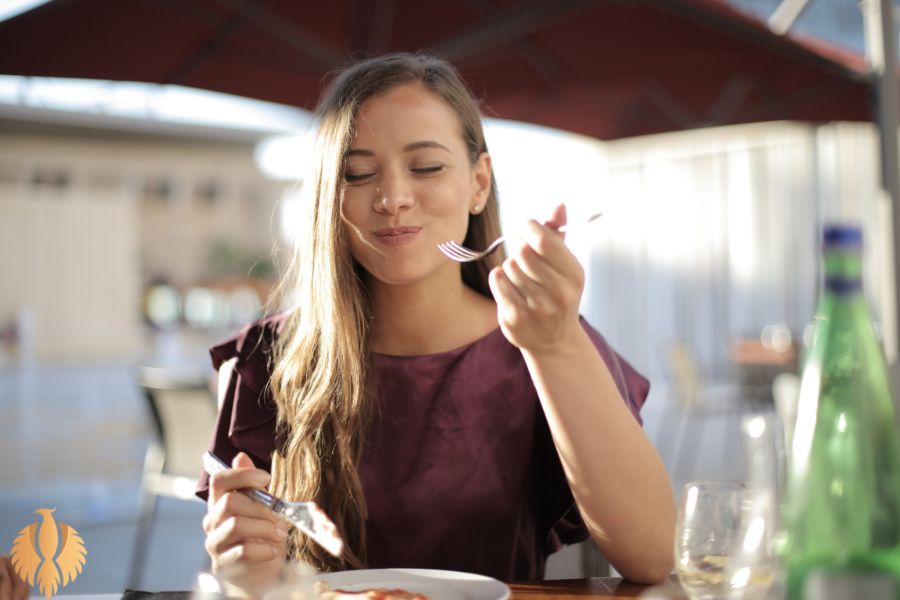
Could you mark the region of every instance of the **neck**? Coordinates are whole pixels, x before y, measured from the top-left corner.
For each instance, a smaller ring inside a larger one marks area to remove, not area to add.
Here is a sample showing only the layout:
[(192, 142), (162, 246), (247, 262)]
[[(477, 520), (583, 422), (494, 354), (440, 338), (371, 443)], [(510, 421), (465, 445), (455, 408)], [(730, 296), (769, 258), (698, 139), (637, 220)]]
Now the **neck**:
[(372, 339), (372, 351), (384, 354), (403, 356), (412, 356), (439, 353), (463, 346), (485, 335), (497, 327), (496, 308), (494, 302), (464, 285), (458, 276), (454, 278), (445, 278), (442, 283), (422, 282), (406, 285), (389, 285), (378, 282), (371, 282), (374, 317), (374, 327)]

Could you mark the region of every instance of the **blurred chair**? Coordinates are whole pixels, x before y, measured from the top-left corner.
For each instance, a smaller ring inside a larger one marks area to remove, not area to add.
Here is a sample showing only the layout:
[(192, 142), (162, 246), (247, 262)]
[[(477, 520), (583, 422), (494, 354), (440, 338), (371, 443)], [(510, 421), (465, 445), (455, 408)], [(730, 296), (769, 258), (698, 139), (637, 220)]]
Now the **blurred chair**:
[(156, 514), (158, 496), (162, 496), (200, 502), (193, 494), (197, 478), (202, 468), (201, 457), (206, 450), (214, 427), (217, 411), (216, 402), (207, 377), (197, 373), (184, 373), (162, 368), (143, 366), (138, 369), (137, 381), (144, 393), (156, 434), (146, 451), (139, 504), (138, 527), (128, 584), (130, 589), (139, 589), (149, 546), (150, 535)]
[(744, 401), (755, 401), (760, 409), (771, 408), (774, 399), (773, 392), (773, 385), (776, 375), (786, 372), (794, 373), (797, 368), (799, 350), (788, 327), (783, 324), (771, 324), (764, 327), (758, 339), (744, 338), (734, 340), (729, 349), (729, 355), (737, 371), (737, 378)]
[[(729, 381), (706, 381), (698, 367), (694, 354), (688, 345), (681, 341), (676, 341), (667, 348), (668, 366), (677, 401), (669, 406), (677, 412), (677, 417), (662, 422), (674, 424), (674, 439), (669, 448), (660, 447), (660, 452), (671, 456), (669, 467), (670, 477), (675, 485), (688, 481), (694, 477), (697, 459), (706, 437), (709, 418), (716, 417), (733, 417), (737, 433), (740, 416), (745, 408), (735, 385)], [(689, 421), (694, 425), (688, 437)], [(722, 461), (727, 459), (723, 452)]]
[(702, 382), (693, 353), (684, 342), (676, 341), (668, 349), (669, 364), (678, 399), (684, 408), (695, 408), (700, 401), (699, 395)]

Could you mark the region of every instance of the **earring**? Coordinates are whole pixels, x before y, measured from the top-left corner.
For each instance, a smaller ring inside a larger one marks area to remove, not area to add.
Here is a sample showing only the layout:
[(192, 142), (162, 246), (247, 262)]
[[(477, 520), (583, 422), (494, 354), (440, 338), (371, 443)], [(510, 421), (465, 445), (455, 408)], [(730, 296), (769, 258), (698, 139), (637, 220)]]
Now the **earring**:
[(477, 204), (473, 206), (471, 210), (472, 214), (478, 214), (483, 210), (483, 206), (479, 204)]

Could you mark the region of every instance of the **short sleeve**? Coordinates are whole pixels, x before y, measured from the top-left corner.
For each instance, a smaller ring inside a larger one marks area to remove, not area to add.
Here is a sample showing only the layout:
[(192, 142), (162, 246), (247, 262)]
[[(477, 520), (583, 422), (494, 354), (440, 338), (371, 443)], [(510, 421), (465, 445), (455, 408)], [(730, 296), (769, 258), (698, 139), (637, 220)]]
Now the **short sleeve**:
[(610, 346), (603, 336), (582, 317), (582, 325), (606, 364), (609, 371), (615, 382), (620, 394), (637, 421), (642, 424), (640, 411), (646, 400), (650, 389), (650, 382), (636, 370)]
[[(248, 454), (258, 468), (271, 472), (271, 459), (276, 443), (276, 409), (269, 387), (271, 355), (275, 340), (283, 326), (285, 315), (278, 315), (248, 325), (235, 337), (210, 349), (212, 364), (217, 369), (228, 360), (236, 359), (217, 418), (209, 449), (224, 461), (230, 464), (234, 457), (242, 451)], [(208, 498), (209, 478), (207, 473), (201, 472), (195, 493), (204, 500)]]
[[(591, 536), (574, 499), (545, 419), (542, 414), (539, 420), (535, 438), (536, 459), (535, 464), (538, 485), (543, 489), (539, 495), (543, 506), (543, 524), (548, 532), (545, 550), (548, 555), (558, 550), (561, 546), (585, 541)], [(613, 378), (622, 397), (637, 421), (641, 423), (640, 411), (649, 393), (650, 382), (637, 372), (626, 360), (616, 353), (599, 332), (582, 318), (582, 325), (603, 359)]]

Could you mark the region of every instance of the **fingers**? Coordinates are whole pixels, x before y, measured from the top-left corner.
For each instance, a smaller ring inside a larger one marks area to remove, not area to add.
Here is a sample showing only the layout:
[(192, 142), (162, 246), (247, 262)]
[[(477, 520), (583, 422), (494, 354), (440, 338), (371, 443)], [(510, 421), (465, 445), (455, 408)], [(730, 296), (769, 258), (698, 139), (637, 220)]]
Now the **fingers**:
[(15, 569), (9, 557), (5, 556), (0, 556), (0, 600), (26, 600), (29, 596), (29, 587), (27, 583), (15, 573)]
[(522, 243), (501, 266), (491, 270), (489, 284), (498, 306), (498, 319), (506, 337), (519, 348), (533, 352), (551, 352), (562, 347), (581, 331), (578, 325), (578, 307), (584, 285), (584, 271), (574, 254), (566, 247), (562, 234), (555, 229), (566, 223), (565, 206), (557, 206), (546, 226), (531, 220), (527, 225)]
[(491, 270), (489, 274), (489, 286), (493, 295), (498, 302), (498, 307), (502, 310), (505, 305), (513, 305), (518, 306), (525, 305), (526, 301), (522, 294), (509, 279), (501, 265)]
[(580, 265), (575, 257), (565, 244), (564, 235), (549, 226), (542, 226), (532, 219), (526, 225), (523, 235), (524, 243), (516, 257), (526, 261), (534, 262), (534, 257), (525, 250), (529, 249), (538, 257), (549, 264), (554, 270), (559, 272), (564, 276), (572, 276), (579, 271)]
[(11, 564), (6, 556), (0, 558), (1, 563), (0, 566), (0, 600), (13, 600), (13, 586), (10, 574), (9, 568)]
[(241, 451), (233, 460), (234, 467), (214, 474), (210, 478), (210, 488), (208, 500), (208, 512), (204, 520), (204, 529), (208, 534), (232, 517), (244, 517), (277, 523), (279, 518), (273, 511), (243, 494), (241, 490), (266, 488), (271, 478), (267, 472), (254, 468), (252, 460)]
[(278, 556), (278, 550), (274, 547), (268, 544), (258, 543), (245, 543), (233, 547), (217, 557), (215, 561), (217, 569), (224, 570), (240, 565), (244, 566), (253, 565), (267, 562), (272, 560)]
[(241, 490), (267, 488), (271, 476), (264, 471), (255, 468), (250, 457), (240, 452), (232, 462), (232, 468), (213, 474), (210, 478), (210, 489), (207, 514), (203, 520), (203, 527), (206, 534), (205, 548), (217, 567), (253, 565), (286, 555), (286, 542), (288, 535), (288, 525), (269, 508), (247, 496)]
[(232, 462), (232, 467), (236, 469), (245, 468), (254, 468), (254, 464), (252, 460), (247, 454), (243, 452), (239, 452), (234, 458)]
[(235, 457), (232, 468), (210, 475), (210, 484), (208, 500), (209, 505), (216, 504), (223, 495), (231, 491), (250, 488), (265, 489), (268, 485), (271, 478), (266, 471), (254, 468), (252, 461), (247, 455), (242, 452)]
[(28, 583), (15, 572), (15, 568), (10, 559), (7, 559), (6, 562), (13, 588), (12, 595), (12, 600), (28, 600), (30, 593)]
[[(495, 297), (504, 320), (508, 322), (548, 317), (555, 321), (560, 317), (570, 312), (577, 315), (577, 306), (580, 295), (580, 289), (566, 283), (560, 275), (549, 271), (546, 266), (530, 268), (531, 273), (527, 273), (522, 267), (522, 262), (514, 259), (507, 259), (502, 266), (496, 268), (490, 273), (489, 284)], [(535, 271), (546, 271), (541, 275), (535, 275)]]
[(512, 282), (525, 295), (541, 290), (545, 292), (553, 292), (570, 288), (577, 290), (579, 296), (584, 284), (584, 276), (583, 269), (575, 256), (566, 246), (560, 233), (548, 227), (542, 226), (533, 220), (528, 222), (521, 245), (503, 265), (504, 272)]
[(203, 520), (204, 529), (208, 534), (233, 517), (237, 517), (264, 521), (274, 524), (281, 524), (282, 522), (279, 516), (266, 506), (253, 500), (241, 492), (232, 491), (224, 495), (214, 504), (208, 505), (208, 511)]
[(564, 204), (560, 204), (555, 207), (550, 217), (544, 224), (545, 226), (553, 229), (557, 229), (562, 226), (567, 222), (567, 216), (566, 207)]
[(531, 246), (525, 244), (517, 254), (508, 258), (502, 265), (504, 271), (511, 281), (525, 293), (536, 292), (542, 288), (553, 290), (564, 283), (564, 274), (552, 266), (550, 262), (539, 256)]
[[(229, 492), (212, 510), (204, 519), (204, 528), (207, 532), (205, 548), (216, 568), (255, 565), (276, 559), (284, 558), (287, 553), (288, 526), (276, 516), (269, 509), (238, 492)], [(262, 509), (265, 513), (256, 513), (257, 509)], [(258, 516), (247, 516), (248, 512)]]
[(235, 516), (227, 519), (208, 534), (206, 541), (206, 548), (210, 555), (223, 555), (236, 546), (263, 545), (272, 547), (273, 551), (265, 560), (274, 556), (275, 547), (285, 543), (288, 536), (287, 525), (280, 521), (276, 523), (266, 520)]
[[(510, 257), (502, 264), (502, 271), (504, 278), (515, 289), (516, 304), (522, 305), (532, 310), (542, 310), (547, 303), (548, 293), (553, 293), (552, 280), (557, 278), (545, 264), (534, 264), (527, 266), (528, 272), (523, 268), (525, 262)], [(528, 252), (527, 248), (522, 252)]]

